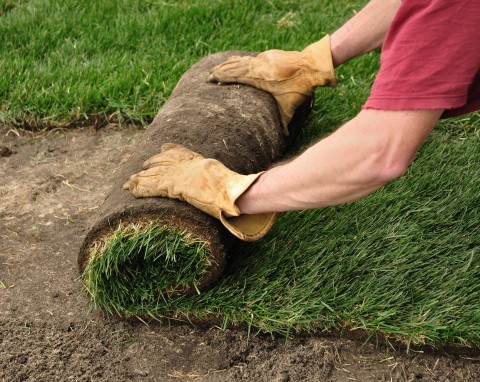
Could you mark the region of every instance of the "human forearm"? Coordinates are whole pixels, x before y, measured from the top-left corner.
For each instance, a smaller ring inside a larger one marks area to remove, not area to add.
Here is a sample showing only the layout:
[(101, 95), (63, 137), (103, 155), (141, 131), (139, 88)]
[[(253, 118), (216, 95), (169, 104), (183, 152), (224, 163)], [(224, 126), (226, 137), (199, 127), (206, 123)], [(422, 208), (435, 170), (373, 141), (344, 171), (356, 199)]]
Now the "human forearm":
[(391, 112), (383, 111), (363, 111), (355, 118), (344, 125), (331, 135), (317, 143), (295, 159), (275, 167), (263, 174), (254, 185), (237, 200), (241, 213), (251, 213), (296, 210), (322, 207), (352, 202), (376, 190), (389, 181), (401, 175), (413, 159), (416, 152), (439, 118), (441, 110), (424, 111)]
[(311, 163), (317, 163), (321, 156), (327, 161), (331, 162), (335, 157), (325, 152), (320, 156), (320, 151), (324, 145), (322, 143), (316, 145), (291, 162), (274, 167), (264, 174), (251, 189), (246, 192), (237, 202), (241, 212), (250, 214), (268, 211), (286, 211), (319, 208), (351, 202), (374, 191), (384, 184), (379, 179), (375, 179), (372, 173), (362, 178), (359, 173), (366, 173), (361, 169), (368, 160), (363, 159), (353, 168), (347, 168), (348, 164), (344, 166), (336, 161), (328, 169), (323, 166), (316, 166)]
[(338, 66), (353, 58), (377, 48), (381, 47), (387, 31), (401, 3), (401, 0), (371, 0), (366, 6), (340, 28), (331, 35), (331, 48), (334, 65)]
[(284, 211), (317, 208), (341, 204), (353, 201), (374, 191), (385, 183), (384, 179), (380, 177), (379, 161), (380, 155), (374, 146), (372, 136), (355, 143), (355, 138), (362, 138), (355, 136), (345, 136), (346, 140), (342, 140), (344, 129), (350, 130), (349, 126), (345, 125), (332, 135), (317, 143), (295, 159), (275, 167), (266, 172), (237, 202), (242, 213), (257, 213), (267, 211)]

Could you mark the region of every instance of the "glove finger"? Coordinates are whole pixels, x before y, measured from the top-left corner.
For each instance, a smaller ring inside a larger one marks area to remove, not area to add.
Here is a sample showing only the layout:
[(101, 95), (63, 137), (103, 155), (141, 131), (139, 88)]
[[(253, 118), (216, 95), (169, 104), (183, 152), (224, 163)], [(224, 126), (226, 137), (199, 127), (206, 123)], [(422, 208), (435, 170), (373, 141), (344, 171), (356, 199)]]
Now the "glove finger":
[(216, 81), (223, 82), (235, 82), (246, 83), (243, 81), (248, 80), (249, 75), (252, 71), (251, 72), (252, 57), (240, 57), (234, 60), (230, 60), (219, 66), (214, 68), (210, 73), (208, 77), (208, 81), (212, 82)]
[(279, 108), (281, 119), (282, 126), (284, 134), (288, 136), (289, 134), (288, 125), (292, 118), (298, 106), (302, 104), (306, 97), (305, 95), (297, 93), (285, 93), (273, 95), (276, 101)]
[(143, 168), (148, 169), (159, 166), (174, 166), (179, 164), (183, 162), (199, 158), (203, 158), (201, 155), (186, 148), (180, 145), (171, 143), (167, 143), (162, 146), (160, 154), (158, 154), (146, 160), (143, 164)]
[(133, 195), (134, 194), (136, 196), (134, 191), (136, 188), (138, 184), (138, 180), (136, 178), (136, 174), (134, 175), (132, 175), (128, 181), (123, 184), (122, 188), (125, 190), (131, 191)]
[(147, 159), (143, 164), (142, 168), (147, 169), (157, 166), (162, 165), (173, 165), (186, 158), (188, 158), (188, 150), (181, 145), (173, 143), (166, 143), (161, 146), (160, 153)]
[(211, 72), (211, 74), (218, 76), (245, 76), (249, 74), (251, 72), (249, 63), (247, 62), (243, 62), (239, 61), (227, 65), (224, 67), (215, 71)]
[(123, 189), (127, 189), (136, 197), (161, 197), (166, 196), (175, 197), (175, 195), (169, 195), (169, 191), (172, 187), (172, 178), (156, 172), (154, 173), (150, 171), (143, 171), (132, 176), (130, 180), (123, 185)]
[(248, 76), (249, 70), (244, 70), (240, 71), (237, 67), (237, 69), (231, 71), (223, 72), (217, 72), (210, 74), (208, 78), (208, 82), (219, 82), (220, 84), (225, 83), (236, 83), (254, 86), (259, 81), (256, 79)]
[(162, 178), (171, 173), (174, 167), (168, 166), (156, 166), (156, 167), (144, 170), (134, 174), (130, 176), (130, 178), (127, 182), (123, 184), (123, 189), (131, 189), (135, 187), (141, 182), (148, 182), (155, 178), (155, 182), (159, 182)]
[(225, 61), (213, 67), (211, 71), (209, 72), (217, 71), (215, 70), (219, 70), (222, 68), (226, 65), (230, 64), (231, 62), (235, 62), (242, 59), (242, 57), (240, 56), (231, 56)]
[(138, 198), (143, 197), (163, 197), (167, 196), (167, 191), (165, 190), (159, 189), (158, 187), (149, 185), (148, 183), (139, 183), (134, 185), (130, 190), (133, 195)]
[(130, 179), (132, 182), (141, 183), (153, 183), (160, 184), (168, 177), (172, 178), (175, 173), (176, 168), (175, 164), (171, 165), (161, 165), (150, 168), (139, 172), (133, 175)]
[(196, 158), (198, 157), (203, 158), (201, 155), (189, 149), (182, 145), (173, 143), (166, 143), (161, 146), (161, 153), (167, 154), (172, 156), (177, 155), (188, 157)]
[(168, 142), (170, 143), (165, 143), (161, 145), (161, 153), (165, 152), (172, 149), (183, 148), (184, 146), (174, 143), (172, 143)]

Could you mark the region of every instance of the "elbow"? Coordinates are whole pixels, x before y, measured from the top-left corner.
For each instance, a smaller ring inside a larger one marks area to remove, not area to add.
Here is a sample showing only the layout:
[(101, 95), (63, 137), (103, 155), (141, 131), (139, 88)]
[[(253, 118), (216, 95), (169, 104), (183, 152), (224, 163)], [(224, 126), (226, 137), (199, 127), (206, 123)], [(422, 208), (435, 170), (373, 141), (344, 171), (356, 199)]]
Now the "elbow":
[(377, 160), (375, 162), (373, 174), (373, 182), (381, 186), (396, 179), (401, 177), (406, 173), (411, 162), (410, 158), (398, 153), (390, 153), (385, 156), (385, 151), (377, 156)]
[(379, 137), (371, 151), (370, 163), (372, 164), (373, 172), (373, 176), (378, 184), (382, 185), (401, 177), (406, 173), (416, 154), (416, 147), (407, 144), (403, 141), (390, 136), (386, 138)]
[(408, 155), (406, 155), (399, 150), (391, 150), (385, 147), (381, 147), (370, 153), (368, 159), (364, 162), (366, 166), (365, 169), (368, 168), (369, 178), (369, 182), (371, 186), (381, 186), (398, 178), (399, 178), (406, 173), (411, 161)]
[(408, 164), (401, 161), (390, 163), (383, 165), (377, 174), (377, 178), (380, 184), (385, 184), (398, 178), (399, 178), (405, 174), (408, 168)]

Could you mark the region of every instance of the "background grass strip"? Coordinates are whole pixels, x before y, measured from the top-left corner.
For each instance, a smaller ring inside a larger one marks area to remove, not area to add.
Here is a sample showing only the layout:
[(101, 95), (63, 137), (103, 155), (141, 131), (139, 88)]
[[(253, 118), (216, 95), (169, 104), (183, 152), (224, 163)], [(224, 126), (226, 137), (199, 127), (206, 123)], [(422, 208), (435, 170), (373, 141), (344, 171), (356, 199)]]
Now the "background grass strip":
[(152, 118), (171, 92), (181, 75), (194, 63), (209, 53), (232, 49), (261, 51), (270, 48), (299, 49), (321, 37), (358, 9), (360, 2), (325, 2), (307, 1), (300, 4), (296, 1), (168, 0), (120, 0), (106, 1), (0, 0), (0, 122), (25, 126), (64, 125), (83, 121), (114, 120), (145, 123)]

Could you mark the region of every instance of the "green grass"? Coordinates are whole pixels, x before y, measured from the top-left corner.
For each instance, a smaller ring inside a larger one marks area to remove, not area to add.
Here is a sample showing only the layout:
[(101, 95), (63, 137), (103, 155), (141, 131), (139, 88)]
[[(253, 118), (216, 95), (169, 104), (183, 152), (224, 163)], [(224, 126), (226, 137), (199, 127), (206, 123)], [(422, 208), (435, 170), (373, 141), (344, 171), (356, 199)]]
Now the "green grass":
[(84, 287), (91, 297), (93, 305), (97, 308), (123, 315), (143, 312), (143, 305), (157, 299), (161, 300), (177, 294), (184, 294), (185, 290), (190, 287), (195, 292), (200, 293), (197, 288), (198, 279), (211, 267), (209, 247), (205, 243), (195, 240), (183, 232), (177, 232), (153, 221), (147, 224), (121, 224), (106, 238), (92, 246), (88, 264), (82, 275)]
[[(99, 123), (110, 120), (145, 123), (151, 119), (169, 95), (183, 72), (202, 57), (210, 53), (231, 49), (262, 50), (269, 48), (299, 49), (321, 37), (358, 9), (361, 2), (345, 2), (341, 4), (331, 1), (320, 4), (314, 0), (300, 4), (296, 1), (170, 0), (116, 0), (110, 1), (88, 0), (73, 0), (66, 2), (47, 0), (0, 0), (0, 123), (32, 127), (53, 126), (85, 122)], [(292, 24), (279, 25), (278, 20), (287, 15)], [(335, 12), (335, 20), (330, 16)]]
[[(147, 264), (141, 272), (118, 266), (115, 279), (92, 280), (103, 300), (95, 299), (98, 306), (128, 314), (171, 315), (202, 318), (219, 317), (225, 325), (242, 323), (266, 332), (286, 334), (307, 331), (360, 329), (418, 343), (438, 344), (469, 343), (480, 347), (480, 171), (480, 117), (475, 114), (442, 122), (431, 135), (406, 175), (365, 199), (345, 206), (283, 214), (269, 235), (258, 243), (239, 245), (232, 257), (225, 278), (209, 291), (188, 298), (151, 292), (162, 277), (158, 269)], [(59, 2), (48, 0), (0, 0), (0, 123), (36, 127), (110, 121), (147, 123), (168, 97), (182, 73), (206, 54), (231, 49), (259, 51), (271, 48), (299, 49), (331, 32), (367, 1), (210, 0), (80, 1)], [(329, 132), (356, 114), (366, 99), (378, 68), (378, 53), (373, 52), (338, 68), (339, 88), (319, 90), (312, 118), (295, 143), (292, 154)], [(136, 268), (137, 262), (126, 256), (123, 263)], [(107, 274), (99, 267), (94, 273)]]

